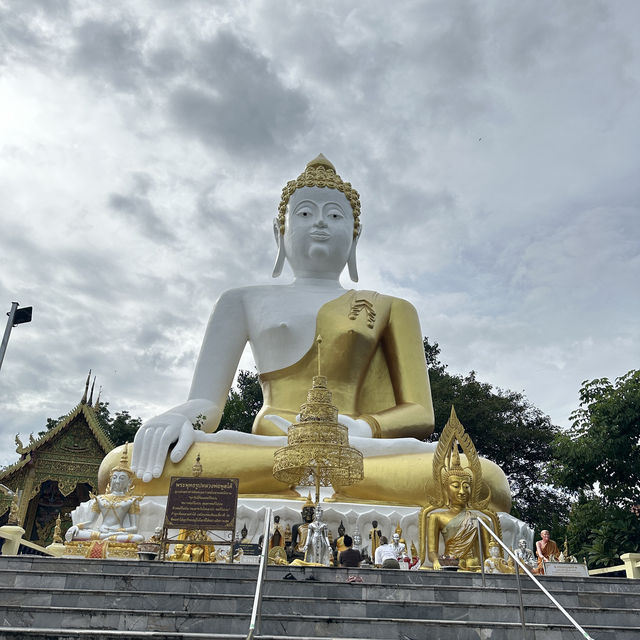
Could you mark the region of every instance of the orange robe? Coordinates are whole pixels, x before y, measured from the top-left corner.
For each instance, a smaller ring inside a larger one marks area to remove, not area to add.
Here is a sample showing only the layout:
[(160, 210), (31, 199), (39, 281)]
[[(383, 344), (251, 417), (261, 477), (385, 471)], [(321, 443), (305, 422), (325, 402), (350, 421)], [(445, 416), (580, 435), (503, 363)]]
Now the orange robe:
[[(557, 545), (553, 540), (549, 539), (546, 543), (539, 541), (536, 545), (536, 550), (544, 556), (544, 560), (549, 561), (560, 555), (560, 551)], [(539, 554), (537, 558), (538, 564), (537, 573), (542, 575), (544, 572), (543, 558)]]

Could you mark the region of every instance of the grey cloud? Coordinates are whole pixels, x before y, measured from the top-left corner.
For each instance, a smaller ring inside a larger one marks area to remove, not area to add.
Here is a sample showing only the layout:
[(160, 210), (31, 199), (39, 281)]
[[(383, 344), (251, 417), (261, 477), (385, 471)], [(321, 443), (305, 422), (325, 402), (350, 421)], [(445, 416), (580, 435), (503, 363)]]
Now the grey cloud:
[[(69, 2), (65, 0), (58, 2), (41, 2), (37, 0), (20, 0), (0, 8), (0, 64), (7, 64), (11, 62), (32, 62), (36, 61), (41, 64), (51, 64), (57, 57), (57, 39), (65, 24), (69, 19)], [(61, 29), (51, 28), (54, 23)]]
[(156, 212), (149, 197), (153, 184), (153, 179), (147, 174), (135, 172), (132, 176), (133, 185), (127, 194), (113, 193), (109, 195), (108, 202), (111, 209), (119, 213), (126, 222), (138, 228), (150, 239), (167, 242), (172, 242), (176, 239), (163, 220)]
[(75, 46), (70, 58), (70, 63), (73, 68), (95, 80), (106, 82), (116, 89), (127, 91), (135, 90), (143, 65), (141, 50), (143, 42), (143, 32), (134, 22), (123, 16), (117, 21), (87, 20), (74, 30)]
[(222, 147), (229, 153), (249, 154), (288, 143), (308, 124), (308, 104), (302, 94), (284, 86), (263, 56), (251, 49), (231, 33), (221, 32), (210, 41), (199, 46), (192, 61), (195, 78), (200, 87), (184, 85), (174, 90), (170, 98), (170, 111), (177, 125), (211, 147)]

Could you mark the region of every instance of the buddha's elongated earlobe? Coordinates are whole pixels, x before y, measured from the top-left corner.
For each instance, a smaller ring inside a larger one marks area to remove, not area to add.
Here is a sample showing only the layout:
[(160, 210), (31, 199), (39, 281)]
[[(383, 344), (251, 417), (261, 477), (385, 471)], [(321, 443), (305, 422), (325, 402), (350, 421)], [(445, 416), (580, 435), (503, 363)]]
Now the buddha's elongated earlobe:
[(278, 248), (277, 255), (272, 274), (273, 279), (281, 275), (285, 260), (284, 237), (280, 232), (280, 226), (277, 217), (274, 221), (274, 235)]
[(359, 277), (358, 276), (357, 266), (356, 249), (357, 243), (362, 229), (361, 225), (358, 230), (357, 234), (353, 241), (349, 254), (347, 263), (350, 277), (353, 282), (358, 282)]

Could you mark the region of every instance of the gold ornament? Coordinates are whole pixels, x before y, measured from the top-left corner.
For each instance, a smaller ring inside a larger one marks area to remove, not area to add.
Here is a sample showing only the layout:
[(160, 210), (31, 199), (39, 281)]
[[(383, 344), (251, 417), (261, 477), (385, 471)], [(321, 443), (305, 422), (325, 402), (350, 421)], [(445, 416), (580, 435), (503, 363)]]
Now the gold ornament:
[(19, 525), (18, 510), (18, 495), (16, 491), (13, 495), (12, 501), (11, 501), (9, 514), (7, 524), (11, 526), (15, 526)]
[(324, 187), (341, 191), (349, 202), (352, 208), (354, 220), (354, 229), (353, 234), (354, 238), (358, 236), (360, 228), (359, 218), (361, 213), (359, 195), (350, 183), (345, 183), (337, 173), (334, 166), (323, 154), (319, 155), (307, 164), (303, 173), (295, 180), (289, 181), (283, 189), (278, 211), (278, 220), (280, 233), (284, 235), (285, 225), (285, 216), (288, 203), (291, 196), (297, 189), (304, 187)]
[(63, 540), (61, 534), (61, 517), (59, 512), (55, 522), (53, 541), (54, 544), (62, 544)]
[[(349, 445), (348, 428), (338, 423), (338, 409), (331, 404), (332, 395), (327, 386), (327, 380), (325, 376), (320, 375), (320, 358), (318, 354), (318, 375), (313, 377), (312, 387), (307, 393), (307, 402), (302, 405), (300, 411), (300, 422), (293, 423), (288, 429), (288, 446), (277, 449), (274, 454), (273, 476), (279, 480), (293, 486), (316, 486), (316, 502), (319, 502), (319, 486), (348, 486), (363, 479), (363, 460), (362, 453)], [(322, 339), (319, 335), (317, 342), (319, 351)]]
[(200, 461), (200, 454), (198, 453), (196, 457), (196, 460), (192, 467), (192, 475), (195, 477), (199, 477), (202, 475), (203, 469), (202, 465)]

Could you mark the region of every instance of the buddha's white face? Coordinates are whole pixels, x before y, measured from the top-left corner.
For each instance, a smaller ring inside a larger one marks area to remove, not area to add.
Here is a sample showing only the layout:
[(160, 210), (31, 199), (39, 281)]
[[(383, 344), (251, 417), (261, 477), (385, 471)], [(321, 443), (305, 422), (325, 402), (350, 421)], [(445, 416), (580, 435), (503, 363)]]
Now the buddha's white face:
[(290, 198), (285, 222), (284, 245), (287, 258), (295, 275), (299, 277), (316, 277), (339, 276), (347, 262), (353, 241), (354, 218), (351, 206), (342, 192), (333, 189), (316, 187), (304, 187), (295, 191)]
[(126, 472), (122, 471), (114, 471), (111, 476), (111, 480), (110, 484), (111, 488), (111, 492), (115, 494), (124, 494), (129, 488), (131, 482), (129, 476)]

